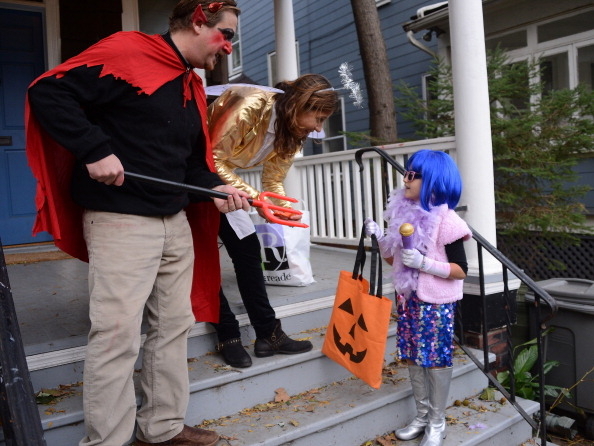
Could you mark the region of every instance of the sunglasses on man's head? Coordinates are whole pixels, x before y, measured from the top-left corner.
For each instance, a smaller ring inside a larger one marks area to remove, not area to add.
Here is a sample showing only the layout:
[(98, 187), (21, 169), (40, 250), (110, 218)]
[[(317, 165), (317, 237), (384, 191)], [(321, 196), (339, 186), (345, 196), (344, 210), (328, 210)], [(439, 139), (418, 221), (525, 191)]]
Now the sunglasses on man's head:
[(410, 182), (416, 179), (418, 179), (422, 178), (422, 177), (421, 173), (413, 171), (405, 171), (403, 175), (403, 179), (406, 181)]
[(235, 33), (232, 29), (228, 28), (218, 28), (218, 29), (222, 34), (226, 41), (227, 41), (231, 42), (235, 35)]

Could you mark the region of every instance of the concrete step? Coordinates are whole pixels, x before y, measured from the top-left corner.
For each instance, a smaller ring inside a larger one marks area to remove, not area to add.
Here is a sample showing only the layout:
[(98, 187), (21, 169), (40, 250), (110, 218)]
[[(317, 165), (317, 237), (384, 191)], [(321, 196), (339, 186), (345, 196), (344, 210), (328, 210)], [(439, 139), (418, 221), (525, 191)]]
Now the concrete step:
[[(249, 413), (251, 407), (267, 404), (274, 399), (276, 389), (283, 389), (288, 395), (298, 395), (324, 388), (335, 388), (340, 395), (334, 397), (342, 409), (354, 404), (356, 416), (366, 417), (365, 412), (378, 410), (387, 405), (397, 407), (388, 411), (381, 410), (382, 418), (388, 413), (402, 414), (402, 423), (406, 422), (407, 414), (414, 410), (407, 370), (403, 367), (390, 367), (381, 390), (376, 391), (352, 377), (349, 372), (324, 356), (320, 351), (323, 340), (323, 330), (314, 330), (293, 336), (300, 339), (311, 339), (315, 349), (308, 353), (291, 356), (280, 355), (269, 358), (254, 358), (254, 365), (247, 369), (236, 369), (226, 366), (218, 355), (208, 354), (188, 363), (191, 381), (191, 397), (185, 422), (191, 425), (201, 424), (206, 420), (235, 418), (234, 414)], [(61, 446), (76, 445), (84, 432), (82, 412), (82, 387), (76, 386), (68, 389), (69, 395), (51, 406), (39, 406), (48, 446)], [(486, 385), (487, 379), (467, 357), (457, 357), (451, 393), (451, 400), (466, 397), (469, 392), (476, 393)], [(386, 363), (392, 362), (395, 348), (395, 327), (391, 327), (386, 352)], [(390, 422), (375, 426), (371, 435), (378, 435), (391, 427)], [(271, 432), (261, 432), (262, 436), (268, 436)], [(332, 419), (323, 422), (334, 424)], [(354, 385), (358, 391), (349, 390)], [(349, 402), (354, 395), (356, 400)]]
[[(226, 436), (233, 446), (262, 445), (325, 445), (358, 446), (367, 441), (404, 425), (414, 416), (415, 410), (406, 366), (391, 364), (385, 371), (382, 387), (376, 391), (360, 380), (351, 377), (299, 393), (293, 392), (286, 386), (282, 387), (291, 398), (287, 401), (274, 402), (274, 394), (268, 389), (268, 401), (225, 417), (207, 422), (202, 426), (213, 429)], [(487, 385), (487, 379), (466, 356), (457, 356), (449, 399), (451, 404), (457, 399), (464, 399), (468, 396), (479, 392)]]
[[(231, 416), (209, 422), (205, 426), (214, 429), (229, 438), (229, 443), (234, 446), (264, 445), (269, 446), (281, 445), (304, 446), (321, 444), (331, 446), (358, 446), (380, 437), (393, 440), (382, 444), (406, 444), (392, 437), (394, 430), (403, 426), (414, 416), (415, 409), (412, 404), (412, 398), (407, 392), (409, 381), (397, 373), (378, 390), (373, 390), (358, 380), (352, 379), (335, 383), (330, 386), (295, 395), (286, 403), (260, 405)], [(448, 428), (444, 446), (483, 446), (520, 445), (532, 440), (532, 431), (530, 426), (508, 402), (482, 401), (476, 396), (464, 399), (465, 406), (450, 406), (447, 411)], [(458, 371), (455, 375), (451, 393), (451, 398), (468, 383), (469, 375)], [(538, 403), (521, 399), (520, 404), (530, 415), (538, 410)], [(422, 437), (405, 443), (418, 446)]]
[[(284, 331), (288, 333), (296, 333), (325, 326), (329, 320), (334, 300), (335, 289), (327, 288), (315, 289), (300, 288), (294, 293), (287, 292), (283, 295), (271, 298), (271, 302), (274, 306), (277, 317), (282, 320)], [(86, 339), (69, 339), (67, 344), (60, 348), (42, 353), (26, 355), (33, 386), (36, 392), (44, 388), (53, 388), (60, 385), (76, 383), (83, 380), (83, 363), (86, 351)], [(216, 336), (210, 324), (202, 323), (196, 323), (189, 333), (188, 350), (188, 357), (199, 357), (213, 351), (216, 343)], [(242, 338), (245, 343), (254, 343), (255, 335), (240, 298), (230, 293), (230, 304), (239, 321)], [(393, 298), (393, 286), (389, 283), (384, 286), (384, 295)], [(141, 368), (141, 357), (136, 364), (135, 368)]]
[[(246, 369), (238, 369), (227, 366), (219, 355), (210, 351), (199, 357), (190, 358), (188, 364), (190, 380), (190, 401), (186, 417), (187, 423), (192, 425), (199, 424), (204, 420), (228, 415), (253, 405), (266, 402), (269, 395), (273, 395), (276, 388), (285, 387), (288, 391), (298, 393), (352, 376), (348, 371), (326, 358), (321, 352), (325, 328), (318, 328), (292, 335), (295, 339), (309, 339), (314, 345), (314, 349), (304, 354), (294, 355), (280, 355), (267, 358), (255, 358), (253, 354), (253, 344), (245, 345), (255, 361), (253, 366)], [(61, 386), (66, 395), (51, 405), (39, 405), (40, 414), (48, 445), (65, 446), (69, 444), (76, 444), (83, 434), (82, 387), (81, 383), (71, 386)], [(389, 331), (388, 347), (386, 349), (386, 362), (392, 362), (395, 348), (395, 325)], [(73, 443), (60, 443), (60, 438), (71, 438)]]

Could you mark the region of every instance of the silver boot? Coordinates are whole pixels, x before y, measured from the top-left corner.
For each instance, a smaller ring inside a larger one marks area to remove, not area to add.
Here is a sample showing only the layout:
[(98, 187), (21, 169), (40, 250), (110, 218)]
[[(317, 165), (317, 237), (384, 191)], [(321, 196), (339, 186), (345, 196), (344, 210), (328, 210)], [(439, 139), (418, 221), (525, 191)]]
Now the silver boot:
[(442, 446), (446, 427), (445, 412), (449, 391), (453, 368), (447, 367), (441, 368), (426, 369), (429, 395), (429, 404), (428, 423), (425, 429), (425, 434), (419, 446)]
[(411, 440), (423, 433), (428, 423), (428, 412), (429, 410), (425, 368), (415, 365), (409, 365), (408, 368), (413, 394), (417, 410), (417, 414), (410, 424), (400, 429), (396, 430), (395, 434), (398, 439), (403, 440)]

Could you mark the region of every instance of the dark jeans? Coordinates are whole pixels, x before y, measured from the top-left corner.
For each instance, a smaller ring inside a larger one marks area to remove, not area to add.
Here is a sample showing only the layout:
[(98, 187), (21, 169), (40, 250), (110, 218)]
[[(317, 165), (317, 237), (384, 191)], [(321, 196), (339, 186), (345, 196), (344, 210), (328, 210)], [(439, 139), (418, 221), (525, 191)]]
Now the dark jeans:
[[(262, 268), (261, 247), (257, 235), (254, 233), (240, 240), (235, 233), (224, 214), (220, 218), (219, 236), (223, 243), (233, 263), (240, 295), (251, 323), (256, 333), (257, 338), (268, 338), (272, 333), (276, 324), (276, 317), (267, 295)], [(216, 329), (219, 342), (223, 342), (229, 339), (240, 337), (239, 325), (221, 288), (220, 293), (220, 319), (218, 324), (212, 324)]]

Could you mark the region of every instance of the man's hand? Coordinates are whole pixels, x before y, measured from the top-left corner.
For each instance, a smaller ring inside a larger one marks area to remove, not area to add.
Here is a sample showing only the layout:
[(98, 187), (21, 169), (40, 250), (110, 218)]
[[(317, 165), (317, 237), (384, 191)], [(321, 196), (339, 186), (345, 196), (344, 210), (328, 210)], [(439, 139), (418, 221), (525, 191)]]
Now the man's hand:
[(250, 208), (250, 203), (246, 200), (251, 197), (245, 192), (237, 189), (229, 185), (221, 185), (213, 188), (214, 190), (230, 194), (227, 199), (213, 198), (215, 205), (220, 212), (225, 213), (232, 212), (239, 209), (243, 209), (247, 212)]
[(92, 163), (86, 165), (90, 178), (107, 185), (121, 186), (124, 181), (124, 169), (118, 157), (112, 154), (96, 162)]

